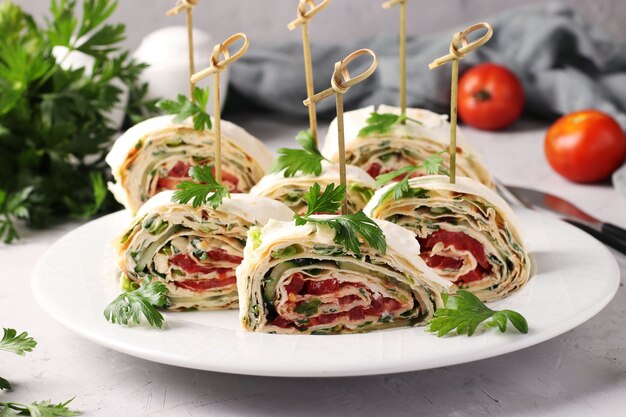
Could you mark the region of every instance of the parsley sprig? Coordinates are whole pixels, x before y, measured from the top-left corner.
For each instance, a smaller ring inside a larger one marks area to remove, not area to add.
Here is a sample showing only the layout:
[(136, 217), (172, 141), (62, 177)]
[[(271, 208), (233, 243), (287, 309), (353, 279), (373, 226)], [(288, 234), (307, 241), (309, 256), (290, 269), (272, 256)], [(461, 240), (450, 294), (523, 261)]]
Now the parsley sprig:
[(151, 326), (162, 328), (164, 320), (163, 315), (156, 309), (165, 307), (170, 303), (167, 288), (164, 284), (158, 281), (153, 281), (151, 277), (146, 277), (140, 287), (134, 290), (125, 292), (121, 294), (105, 308), (104, 315), (107, 321), (127, 326), (130, 321), (140, 325), (143, 316)]
[(0, 377), (0, 390), (8, 390), (12, 389), (12, 387), (8, 380), (4, 379), (5, 378)]
[(334, 242), (341, 245), (358, 256), (361, 254), (359, 236), (369, 244), (369, 246), (380, 251), (385, 254), (387, 246), (385, 236), (378, 225), (361, 211), (353, 214), (340, 215), (325, 219), (310, 217), (315, 213), (335, 213), (340, 210), (346, 191), (345, 186), (335, 187), (334, 183), (329, 184), (322, 193), (319, 183), (315, 183), (305, 195), (308, 207), (307, 212), (302, 216), (295, 213), (294, 217), (296, 225), (303, 225), (307, 223), (324, 224), (335, 230)]
[(3, 337), (0, 341), (0, 350), (11, 352), (19, 355), (23, 355), (27, 352), (31, 352), (36, 347), (37, 343), (32, 337), (28, 336), (28, 332), (23, 332), (18, 335), (16, 329), (7, 328), (3, 328)]
[(528, 324), (525, 318), (520, 314), (512, 310), (503, 310), (499, 311), (490, 309), (479, 300), (476, 296), (469, 292), (464, 290), (460, 290), (455, 294), (450, 295), (445, 293), (441, 295), (444, 301), (444, 308), (436, 310), (434, 317), (429, 324), (428, 331), (436, 333), (440, 337), (445, 335), (454, 330), (460, 335), (465, 334), (472, 336), (479, 325), (489, 319), (492, 319), (483, 325), (488, 328), (497, 327), (503, 333), (505, 332), (509, 321), (520, 332), (526, 334), (528, 331)]
[(74, 12), (75, 1), (69, 0), (51, 0), (51, 12), (55, 20), (46, 20), (49, 28), (47, 33), (53, 45), (62, 45), (96, 57), (106, 58), (107, 54), (116, 51), (120, 48), (117, 44), (125, 39), (124, 24), (105, 24), (106, 20), (110, 17), (117, 7), (117, 2), (108, 0), (93, 0), (85, 1), (83, 7), (83, 14), (80, 24)]
[(295, 139), (302, 147), (302, 149), (279, 148), (277, 152), (279, 156), (270, 169), (271, 172), (279, 172), (284, 170), (283, 177), (293, 177), (299, 172), (306, 174), (312, 174), (319, 176), (322, 171), (322, 161), (327, 160), (321, 153), (317, 147), (315, 140), (310, 130), (304, 130), (299, 132)]
[[(0, 340), (0, 350), (14, 353), (19, 355), (23, 355), (27, 352), (31, 352), (37, 344), (37, 342), (25, 332), (18, 334), (16, 330), (11, 328), (3, 328), (3, 336)], [(12, 388), (10, 382), (0, 376), (0, 390), (8, 390)], [(1, 416), (5, 415), (0, 413)], [(2, 411), (1, 407), (0, 411)]]
[[(108, 0), (55, 0), (50, 3), (51, 12), (46, 20), (35, 19), (20, 7), (21, 2), (4, 1), (0, 5), (0, 125), (0, 240), (9, 243), (19, 238), (18, 222), (39, 230), (64, 218), (86, 218), (100, 212), (116, 210), (120, 207), (105, 187), (110, 175), (104, 159), (115, 132), (106, 119), (113, 108), (122, 104), (119, 80), (133, 91), (141, 91), (145, 85), (138, 82), (140, 73), (147, 66), (135, 62), (128, 51), (120, 51), (120, 41), (124, 39), (124, 25), (109, 23), (118, 1)], [(78, 68), (64, 69), (62, 57), (55, 58), (51, 51), (56, 45), (93, 56), (95, 60), (92, 69)], [(151, 108), (145, 98), (134, 96), (132, 107), (125, 107), (127, 120), (149, 117)]]
[(206, 112), (209, 96), (209, 88), (203, 89), (195, 87), (193, 91), (193, 101), (189, 100), (185, 95), (179, 94), (176, 101), (172, 100), (162, 100), (157, 103), (158, 108), (170, 114), (176, 115), (175, 122), (181, 122), (192, 116), (194, 130), (209, 130), (213, 127), (210, 115)]
[(222, 203), (223, 199), (230, 196), (230, 194), (227, 187), (217, 181), (213, 175), (211, 166), (199, 166), (191, 167), (189, 171), (189, 176), (196, 182), (188, 181), (184, 181), (177, 185), (177, 189), (172, 197), (172, 201), (185, 204), (191, 200), (194, 208), (208, 203), (214, 210)]
[(444, 172), (441, 166), (444, 160), (440, 155), (447, 151), (442, 151), (428, 157), (420, 165), (415, 165), (405, 166), (397, 170), (388, 173), (382, 174), (376, 177), (376, 182), (378, 186), (382, 186), (392, 181), (399, 176), (405, 175), (397, 184), (393, 185), (383, 197), (381, 201), (385, 200), (391, 194), (394, 200), (398, 200), (403, 198), (416, 197), (423, 197), (425, 192), (423, 189), (412, 189), (408, 182), (412, 175), (422, 169), (428, 175), (432, 175)]
[[(39, 417), (66, 417), (79, 415), (79, 413), (71, 410), (66, 406), (74, 399), (70, 399), (64, 403), (54, 404), (49, 400), (29, 404), (14, 402), (0, 402), (0, 417), (6, 417), (28, 416)], [(2, 350), (20, 355), (30, 352), (37, 346), (37, 342), (25, 332), (18, 333), (15, 329), (9, 328), (3, 328), (3, 336), (0, 340), (0, 350)], [(11, 390), (13, 386), (5, 379), (0, 376), (0, 390)]]
[(45, 417), (67, 417), (80, 415), (80, 413), (71, 410), (67, 407), (73, 399), (71, 399), (63, 403), (54, 404), (49, 400), (28, 404), (13, 402), (0, 402), (0, 416), (13, 417), (22, 416)]
[(410, 121), (417, 124), (422, 124), (420, 121), (409, 117), (405, 114), (382, 113), (372, 112), (366, 121), (366, 125), (358, 131), (358, 136), (361, 137), (368, 136), (374, 134), (384, 134), (390, 132), (395, 125), (406, 121)]

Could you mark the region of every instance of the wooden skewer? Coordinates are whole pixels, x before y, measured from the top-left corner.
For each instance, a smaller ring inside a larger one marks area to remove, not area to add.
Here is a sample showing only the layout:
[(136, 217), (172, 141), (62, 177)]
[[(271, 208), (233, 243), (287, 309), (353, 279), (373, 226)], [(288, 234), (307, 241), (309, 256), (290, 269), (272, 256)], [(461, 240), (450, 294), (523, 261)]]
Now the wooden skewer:
[[(400, 100), (401, 114), (406, 116), (406, 109), (407, 105), (406, 102), (406, 4), (407, 0), (391, 0), (383, 3), (383, 8), (389, 9), (395, 5), (400, 3)], [(402, 119), (402, 124), (406, 124), (406, 120)]]
[[(352, 86), (362, 81), (372, 75), (376, 69), (378, 62), (376, 54), (372, 51), (368, 49), (360, 49), (350, 54), (342, 60), (335, 63), (333, 74), (331, 81), (331, 88), (309, 97), (303, 103), (307, 106), (314, 104), (323, 99), (335, 95), (336, 97), (337, 127), (338, 133), (339, 166), (340, 170), (340, 184), (346, 187), (346, 171), (343, 108), (343, 96), (348, 90)], [(355, 77), (351, 77), (347, 65), (358, 57), (363, 55), (370, 55), (373, 59), (372, 64), (362, 73)], [(347, 201), (345, 197), (342, 206), (342, 214), (347, 214)]]
[[(450, 125), (451, 123), (449, 152), (450, 156), (450, 183), (456, 183), (456, 142), (457, 120), (458, 82), (458, 75), (459, 61), (465, 57), (470, 52), (485, 44), (493, 36), (493, 28), (487, 23), (482, 22), (473, 25), (461, 32), (455, 33), (450, 45), (450, 51), (448, 54), (436, 59), (429, 64), (429, 68), (433, 69), (452, 61), (451, 84)], [(486, 32), (482, 36), (471, 42), (468, 42), (468, 37), (471, 33), (485, 28)]]
[[(307, 97), (314, 95), (314, 87), (311, 52), (308, 27), (308, 23), (311, 18), (329, 4), (331, 0), (324, 0), (317, 6), (313, 0), (300, 0), (298, 7), (298, 18), (288, 24), (288, 29), (292, 30), (301, 25), (306, 83)], [(311, 132), (316, 144), (318, 143), (317, 122), (315, 104), (308, 107), (310, 127)]]
[(190, 77), (189, 84), (189, 97), (192, 102), (193, 100), (193, 92), (196, 84), (191, 81), (191, 77), (195, 71), (193, 35), (193, 7), (197, 5), (197, 0), (178, 0), (177, 4), (166, 13), (167, 16), (173, 16), (179, 14), (182, 10), (186, 10), (186, 19), (188, 47), (189, 77)]
[[(221, 167), (222, 163), (221, 152), (221, 117), (220, 94), (220, 72), (224, 71), (233, 62), (240, 58), (247, 50), (249, 46), (249, 41), (247, 37), (244, 33), (238, 33), (233, 35), (223, 42), (214, 47), (209, 67), (194, 74), (190, 78), (192, 83), (196, 83), (201, 80), (211, 75), (214, 75), (213, 84), (213, 94), (214, 100), (213, 104), (214, 116), (215, 148), (215, 177), (218, 182), (222, 182), (222, 172)], [(238, 40), (243, 40), (243, 44), (237, 52), (231, 55), (228, 48)]]

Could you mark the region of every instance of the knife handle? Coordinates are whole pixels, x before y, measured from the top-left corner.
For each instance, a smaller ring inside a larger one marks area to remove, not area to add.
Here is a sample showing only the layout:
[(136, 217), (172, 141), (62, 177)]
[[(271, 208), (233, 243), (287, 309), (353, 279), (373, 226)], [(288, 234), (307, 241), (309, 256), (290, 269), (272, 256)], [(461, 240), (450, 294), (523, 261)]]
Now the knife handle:
[(626, 240), (618, 237), (613, 234), (605, 233), (601, 232), (581, 223), (577, 222), (574, 220), (567, 219), (565, 221), (577, 227), (591, 235), (603, 243), (610, 246), (618, 251), (623, 254), (626, 254)]
[(626, 230), (616, 225), (609, 223), (602, 223), (601, 227), (601, 231), (606, 234), (610, 235), (622, 240), (626, 241)]

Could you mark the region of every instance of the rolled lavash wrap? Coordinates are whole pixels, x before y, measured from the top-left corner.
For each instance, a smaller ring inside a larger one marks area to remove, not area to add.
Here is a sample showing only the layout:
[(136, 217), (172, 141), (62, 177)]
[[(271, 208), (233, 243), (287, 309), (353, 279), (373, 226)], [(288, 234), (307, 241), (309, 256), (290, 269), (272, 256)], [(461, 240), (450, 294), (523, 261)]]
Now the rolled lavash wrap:
[[(240, 319), (244, 328), (249, 331), (292, 334), (329, 334), (363, 332), (393, 327), (425, 325), (430, 319), (436, 308), (442, 306), (441, 293), (451, 285), (431, 270), (418, 255), (419, 246), (412, 233), (389, 222), (379, 220), (375, 221), (382, 230), (388, 244), (385, 255), (361, 241), (361, 255), (357, 256), (334, 242), (335, 230), (326, 225), (309, 223), (300, 226), (294, 223), (271, 220), (263, 227), (251, 228), (244, 253), (244, 260), (237, 269), (237, 280), (240, 302)], [(333, 216), (317, 216), (325, 219)]]
[(145, 277), (151, 277), (166, 285), (173, 310), (191, 308), (207, 310), (237, 308), (237, 295), (235, 269), (241, 261), (248, 231), (251, 227), (265, 224), (271, 218), (286, 220), (293, 218), (293, 213), (284, 204), (268, 198), (246, 194), (231, 194), (215, 209), (205, 205), (195, 208), (190, 204), (181, 204), (172, 202), (173, 191), (163, 191), (150, 199), (141, 209), (124, 234), (113, 242), (117, 253), (117, 262), (122, 273), (122, 280), (141, 284)]
[[(321, 173), (319, 176), (299, 173), (290, 177), (284, 177), (284, 171), (268, 174), (256, 185), (250, 190), (251, 194), (269, 197), (284, 203), (295, 212), (301, 215), (307, 211), (307, 204), (305, 198), (306, 193), (315, 182), (324, 187), (330, 184), (339, 182), (339, 166), (323, 160)], [(363, 209), (374, 193), (377, 186), (375, 180), (360, 168), (353, 166), (346, 166), (346, 197), (348, 213), (355, 213)]]
[(395, 200), (389, 190), (395, 183), (389, 184), (379, 190), (365, 208), (365, 213), (371, 217), (390, 221), (413, 232), (421, 247), (420, 256), (442, 277), (455, 284), (455, 289), (469, 290), (485, 302), (499, 299), (522, 287), (529, 279), (531, 267), (530, 259), (524, 245), (521, 226), (515, 214), (505, 201), (491, 189), (470, 178), (456, 176), (456, 184), (451, 184), (448, 176), (438, 175), (410, 179), (411, 196)]
[[(359, 131), (367, 125), (366, 121), (375, 108), (371, 106), (364, 108), (344, 113), (344, 128), (346, 156), (346, 163), (360, 167), (375, 178), (379, 175), (396, 170), (408, 165), (419, 165), (428, 157), (439, 152), (448, 150), (450, 139), (450, 125), (447, 120), (447, 115), (441, 115), (424, 109), (406, 108), (407, 117), (419, 121), (419, 124), (409, 120), (404, 124), (399, 123), (392, 126), (389, 133), (373, 133), (366, 136), (359, 136)], [(464, 139), (461, 131), (457, 129), (456, 175), (471, 177), (492, 188), (494, 184), (490, 175), (486, 168)], [(322, 152), (329, 160), (338, 161), (337, 120), (331, 122), (326, 136)], [(400, 114), (400, 108), (382, 105), (375, 109), (379, 113)], [(447, 157), (441, 168), (449, 170)]]
[[(177, 184), (185, 180), (189, 180), (188, 172), (190, 167), (198, 165), (214, 165), (214, 130), (194, 130), (191, 118), (179, 123), (174, 121), (174, 116), (165, 115), (149, 119), (134, 126), (117, 139), (106, 159), (112, 171), (116, 183), (108, 185), (116, 199), (134, 214), (151, 197), (161, 191), (175, 189)], [(261, 179), (271, 164), (272, 156), (268, 148), (259, 140), (235, 124), (222, 120), (221, 125), (222, 147), (222, 182), (233, 192), (246, 192)]]

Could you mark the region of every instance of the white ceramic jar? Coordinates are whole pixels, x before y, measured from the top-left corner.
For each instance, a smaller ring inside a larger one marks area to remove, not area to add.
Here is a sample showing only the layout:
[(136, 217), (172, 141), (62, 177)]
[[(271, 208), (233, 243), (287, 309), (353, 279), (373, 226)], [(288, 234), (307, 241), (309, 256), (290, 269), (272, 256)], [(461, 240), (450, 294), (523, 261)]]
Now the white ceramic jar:
[[(134, 54), (134, 58), (150, 66), (141, 73), (141, 82), (149, 82), (148, 98), (160, 98), (175, 99), (178, 94), (188, 95), (189, 89), (189, 70), (188, 63), (187, 30), (185, 26), (171, 26), (156, 30), (145, 37)], [(194, 28), (193, 33), (195, 64), (196, 72), (209, 66), (213, 48), (217, 42), (206, 32)], [(220, 85), (221, 105), (223, 107), (226, 97), (228, 82), (228, 71), (221, 73)], [(212, 75), (197, 84), (201, 87), (211, 86), (211, 97), (213, 96), (212, 85)], [(209, 99), (208, 113), (213, 114), (213, 99)]]

